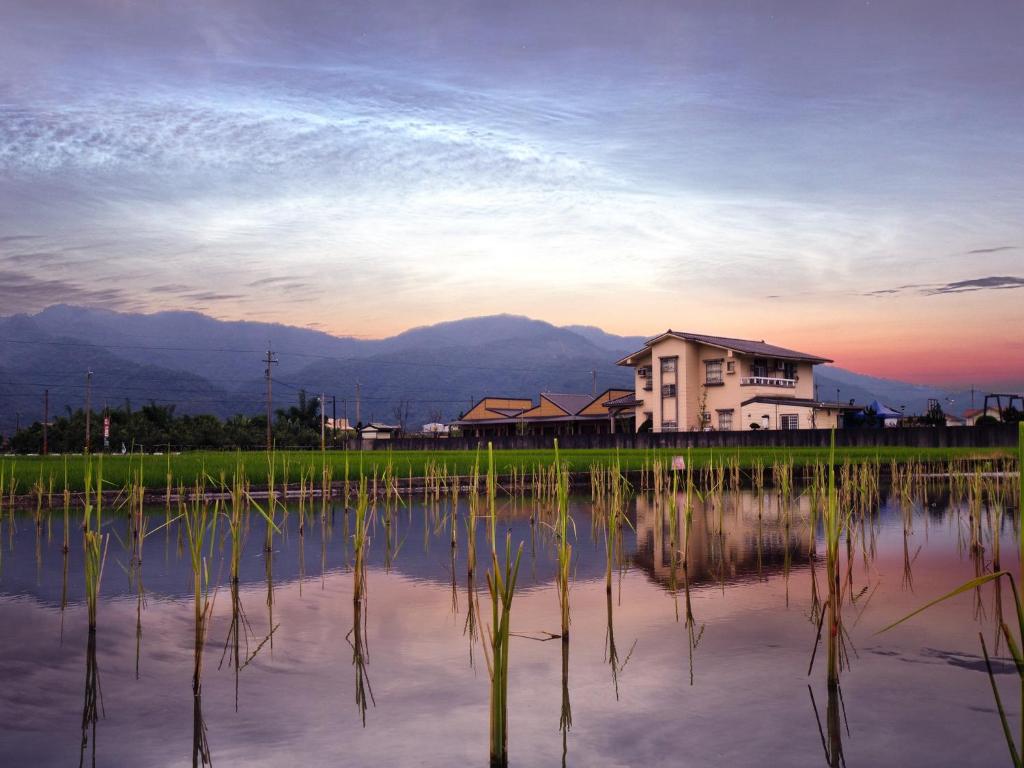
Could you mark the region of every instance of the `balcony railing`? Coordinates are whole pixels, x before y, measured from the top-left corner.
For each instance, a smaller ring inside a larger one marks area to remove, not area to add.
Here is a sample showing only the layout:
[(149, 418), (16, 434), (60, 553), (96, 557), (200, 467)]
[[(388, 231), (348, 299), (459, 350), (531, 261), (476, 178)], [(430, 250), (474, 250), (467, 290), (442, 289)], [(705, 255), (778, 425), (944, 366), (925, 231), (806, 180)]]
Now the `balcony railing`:
[(755, 376), (741, 378), (741, 386), (757, 386), (787, 388), (795, 388), (796, 384), (796, 379)]

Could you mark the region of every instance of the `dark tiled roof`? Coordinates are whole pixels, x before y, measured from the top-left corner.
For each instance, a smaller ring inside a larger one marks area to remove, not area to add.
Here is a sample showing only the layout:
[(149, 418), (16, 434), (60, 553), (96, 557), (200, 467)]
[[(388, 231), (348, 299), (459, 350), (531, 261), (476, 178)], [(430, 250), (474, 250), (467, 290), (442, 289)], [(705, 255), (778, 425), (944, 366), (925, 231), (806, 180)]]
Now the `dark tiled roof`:
[(717, 336), (688, 332), (678, 332), (670, 330), (649, 339), (645, 343), (645, 348), (622, 359), (620, 364), (626, 360), (644, 352), (657, 340), (665, 336), (670, 336), (729, 349), (744, 354), (755, 355), (773, 358), (810, 361), (816, 363), (824, 363), (833, 362), (830, 359), (786, 348), (760, 341)]
[(742, 353), (776, 358), (806, 360), (821, 362), (832, 362), (829, 359), (770, 344), (763, 341), (757, 341), (688, 333), (674, 334), (675, 335), (700, 342), (738, 351)]
[(593, 401), (593, 395), (576, 394), (542, 393), (542, 396), (550, 401), (570, 415), (576, 415)]
[(635, 398), (635, 393), (629, 393), (629, 394), (606, 401), (602, 405), (609, 408), (638, 406), (643, 404), (643, 401)]

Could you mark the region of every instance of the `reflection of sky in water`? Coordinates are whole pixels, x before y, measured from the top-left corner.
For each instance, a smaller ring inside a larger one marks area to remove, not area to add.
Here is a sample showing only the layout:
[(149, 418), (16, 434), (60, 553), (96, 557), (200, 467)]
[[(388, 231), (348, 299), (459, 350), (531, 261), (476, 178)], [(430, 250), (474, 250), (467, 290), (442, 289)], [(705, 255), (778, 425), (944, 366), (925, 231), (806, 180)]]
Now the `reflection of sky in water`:
[[(607, 628), (603, 533), (592, 528), (586, 504), (576, 505), (570, 672), (573, 724), (567, 745), (571, 765), (820, 765), (825, 761), (807, 687), (810, 681), (824, 723), (826, 699), (823, 665), (806, 675), (815, 629), (810, 620), (807, 502), (792, 511), (788, 531), (773, 500), (767, 500), (758, 525), (758, 504), (748, 496), (698, 508), (694, 520), (688, 573), (694, 619), (705, 631), (693, 655), (694, 684), (691, 688), (681, 578), (676, 615), (665, 530), (650, 502), (640, 500), (624, 537), (627, 567), (615, 583), (612, 609), (621, 670), (617, 701), (604, 651)], [(449, 529), (442, 530), (417, 507), (396, 513), (390, 573), (380, 517), (373, 540), (366, 613), (367, 669), (376, 701), (362, 729), (354, 698), (355, 670), (346, 636), (352, 625), (351, 577), (340, 509), (326, 543), (326, 574), (321, 572), (322, 530), (318, 520), (306, 525), (302, 589), (296, 516), (293, 512), (274, 554), (273, 649), (268, 642), (240, 676), (240, 712), (234, 712), (234, 676), (227, 661), (218, 669), (231, 614), (229, 589), (219, 589), (205, 660), (203, 708), (216, 765), (477, 765), (486, 763), (488, 684), (480, 646), (472, 669), (464, 627), (466, 607), (465, 529), (460, 524), (456, 567), (457, 605), (453, 611)], [(993, 599), (987, 591), (979, 626), (973, 595), (963, 595), (882, 636), (877, 629), (974, 574), (974, 565), (958, 541), (957, 518), (941, 502), (927, 514), (916, 513), (906, 547), (913, 562), (913, 593), (904, 584), (904, 526), (898, 509), (886, 505), (875, 523), (875, 559), (866, 565), (857, 541), (853, 589), (877, 589), (846, 617), (857, 653), (841, 684), (850, 733), (842, 735), (849, 765), (1002, 765), (1006, 755), (986, 676), (979, 666), (978, 629), (993, 635)], [(144, 580), (150, 593), (143, 613), (139, 680), (135, 680), (136, 602), (118, 562), (127, 560), (116, 540), (111, 542), (99, 616), (98, 664), (106, 717), (98, 723), (98, 765), (188, 765), (192, 740), (192, 619), (187, 562), (177, 554), (175, 527), (155, 533), (145, 544)], [(75, 531), (69, 567), (69, 606), (61, 626), (61, 531), (55, 514), (52, 541), (42, 537), (39, 567), (32, 519), (20, 518), (12, 539), (5, 524), (0, 605), (0, 720), (0, 753), (8, 765), (66, 765), (77, 760), (80, 744), (86, 640), (80, 545)], [(561, 644), (513, 638), (510, 675), (510, 756), (514, 766), (551, 765), (560, 760)], [(528, 509), (508, 510), (501, 521), (524, 546), (523, 583), (512, 607), (514, 631), (557, 631), (559, 622), (550, 531), (538, 522), (532, 543)], [(250, 654), (269, 631), (262, 532), (254, 520), (243, 559), (242, 604), (253, 631)], [(485, 529), (481, 524), (478, 584), (483, 619), (490, 615), (483, 578)], [(1012, 674), (1001, 675), (1013, 714), (1018, 707)], [(1003, 548), (1003, 566), (1017, 567), (1009, 538)], [(123, 522), (107, 518), (124, 539)]]

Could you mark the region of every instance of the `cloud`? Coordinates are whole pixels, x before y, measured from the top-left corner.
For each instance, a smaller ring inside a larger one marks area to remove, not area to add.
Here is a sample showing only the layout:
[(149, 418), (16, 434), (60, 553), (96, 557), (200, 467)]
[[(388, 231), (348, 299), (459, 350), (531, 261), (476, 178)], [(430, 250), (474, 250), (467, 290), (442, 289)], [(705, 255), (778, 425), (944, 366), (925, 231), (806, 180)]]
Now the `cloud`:
[(941, 284), (912, 284), (874, 290), (862, 293), (861, 296), (877, 297), (901, 294), (913, 291), (921, 295), (939, 295), (961, 293), (985, 290), (1005, 290), (1024, 287), (1024, 278), (1012, 276), (988, 276), (978, 278), (968, 279)]
[(41, 278), (9, 270), (0, 270), (0, 306), (5, 314), (12, 314), (34, 311), (46, 306), (58, 303), (99, 306), (109, 309), (131, 309), (137, 306), (130, 294), (118, 288), (90, 288), (75, 282), (56, 278)]
[(66, 254), (58, 251), (32, 251), (30, 252), (24, 252), (0, 255), (0, 260), (13, 264), (24, 264), (32, 266), (48, 265), (59, 262), (61, 263), (67, 260)]
[(1015, 250), (1017, 246), (996, 246), (998, 247), (983, 248), (967, 251), (968, 255), (979, 254), (987, 254), (1000, 252), (1010, 250)]
[(927, 295), (958, 293), (982, 290), (1004, 290), (1024, 287), (1024, 278), (1009, 276), (990, 276), (953, 282), (936, 287), (923, 289), (921, 292)]

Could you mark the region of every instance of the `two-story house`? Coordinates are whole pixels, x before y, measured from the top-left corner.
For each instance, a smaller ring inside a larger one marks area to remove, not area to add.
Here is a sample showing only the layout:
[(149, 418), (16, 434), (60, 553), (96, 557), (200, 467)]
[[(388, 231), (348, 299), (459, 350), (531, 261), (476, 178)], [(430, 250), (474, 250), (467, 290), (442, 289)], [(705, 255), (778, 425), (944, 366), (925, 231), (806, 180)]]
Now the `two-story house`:
[(841, 413), (857, 408), (850, 405), (817, 401), (814, 384), (814, 366), (831, 360), (759, 341), (713, 336), (669, 330), (646, 341), (644, 348), (618, 361), (618, 365), (635, 368), (635, 392), (630, 405), (634, 410), (637, 428), (660, 432), (686, 430), (730, 430), (828, 428), (841, 425)]

